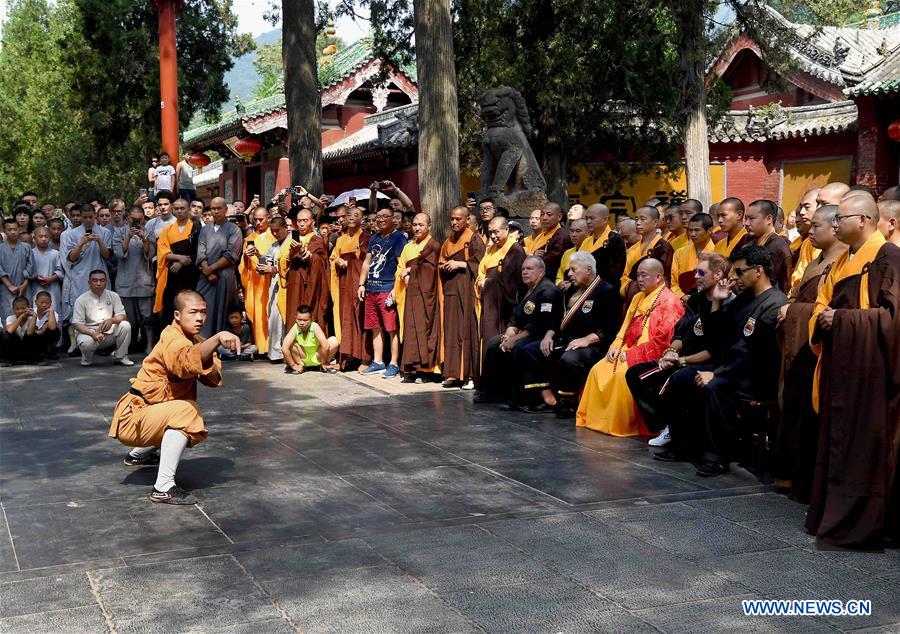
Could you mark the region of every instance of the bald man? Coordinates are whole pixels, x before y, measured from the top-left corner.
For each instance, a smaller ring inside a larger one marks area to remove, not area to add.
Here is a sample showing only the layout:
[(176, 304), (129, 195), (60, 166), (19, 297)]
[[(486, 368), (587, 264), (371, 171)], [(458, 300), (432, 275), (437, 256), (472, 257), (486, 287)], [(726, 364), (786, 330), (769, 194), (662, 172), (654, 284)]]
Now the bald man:
[(819, 436), (819, 421), (812, 405), (812, 383), (817, 359), (809, 346), (809, 322), (823, 275), (848, 247), (835, 236), (833, 222), (838, 207), (834, 205), (824, 205), (815, 210), (812, 215), (808, 239), (818, 255), (807, 264), (802, 278), (791, 290), (789, 303), (780, 308), (778, 330), (782, 351), (780, 407), (782, 415), (776, 440), (774, 472), (778, 486), (789, 491), (794, 499), (807, 504), (809, 499)]
[(206, 305), (207, 316), (203, 327), (202, 336), (207, 337), (226, 329), (228, 312), (237, 303), (237, 278), (236, 269), (241, 257), (243, 242), (243, 235), (239, 227), (226, 219), (228, 207), (224, 198), (219, 197), (212, 199), (210, 206), (214, 221), (200, 230), (197, 251), (197, 264), (201, 273), (196, 290), (203, 295)]
[(787, 293), (790, 288), (790, 274), (791, 258), (790, 245), (785, 238), (777, 234), (775, 227), (775, 221), (779, 208), (772, 200), (762, 199), (752, 202), (744, 215), (744, 227), (748, 233), (740, 247), (752, 244), (766, 248), (770, 254), (772, 262), (772, 280), (782, 292)]
[(562, 209), (557, 203), (547, 202), (541, 208), (541, 214), (540, 218), (542, 233), (533, 243), (533, 252), (528, 254), (541, 257), (546, 267), (546, 275), (549, 280), (555, 280), (561, 264), (562, 255), (572, 244), (568, 231), (561, 225), (562, 215)]
[[(625, 243), (626, 249), (629, 248), (641, 240), (641, 236), (637, 233), (636, 223), (634, 219), (627, 217), (623, 217), (617, 221), (617, 230), (619, 234), (623, 239)], [(625, 271), (625, 259), (621, 262), (623, 263), (622, 270)]]
[(891, 200), (896, 201), (900, 201), (900, 186), (893, 186), (888, 188), (883, 192), (879, 198), (879, 202)]
[(820, 359), (813, 388), (813, 403), (820, 415), (821, 438), (806, 528), (817, 536), (817, 545), (829, 548), (879, 549), (892, 543), (897, 537), (900, 499), (895, 488), (900, 434), (900, 318), (900, 248), (887, 242), (877, 228), (878, 210), (873, 196), (861, 192), (842, 199), (834, 219), (836, 237), (850, 249), (836, 259), (818, 293), (809, 326), (810, 344)]
[[(632, 299), (621, 327), (610, 346), (606, 357), (591, 368), (576, 414), (576, 425), (615, 436), (651, 435), (639, 414), (626, 381), (626, 372), (629, 367), (660, 358), (671, 340), (675, 326), (684, 314), (682, 302), (666, 285), (668, 275), (662, 263), (654, 258), (643, 258), (636, 266), (637, 292)], [(654, 207), (643, 207), (657, 213), (645, 216), (655, 224), (658, 214)]]
[(645, 206), (638, 209), (636, 213), (636, 228), (641, 240), (629, 248), (626, 253), (626, 267), (620, 282), (620, 292), (626, 303), (630, 303), (632, 298), (638, 293), (637, 275), (639, 266), (642, 261), (649, 258), (655, 259), (661, 263), (665, 272), (665, 282), (668, 283), (671, 272), (671, 268), (674, 252), (671, 245), (663, 239), (657, 227), (659, 212), (655, 207)]
[(584, 217), (590, 235), (581, 245), (579, 250), (591, 253), (595, 259), (597, 274), (604, 280), (617, 287), (625, 268), (627, 246), (623, 236), (612, 230), (609, 223), (610, 217), (610, 212), (606, 205), (598, 203), (590, 206), (585, 210)]
[(269, 349), (268, 317), (269, 287), (270, 278), (257, 272), (260, 256), (264, 256), (275, 240), (269, 228), (269, 218), (265, 207), (256, 207), (251, 214), (253, 231), (246, 237), (244, 244), (244, 253), (239, 268), (244, 294), (244, 305), (247, 318), (250, 322), (254, 338), (254, 342), (260, 354), (267, 354)]
[(803, 280), (806, 267), (815, 258), (819, 258), (820, 252), (813, 247), (809, 236), (811, 228), (811, 222), (813, 214), (819, 205), (816, 201), (820, 190), (815, 187), (804, 194), (798, 206), (795, 217), (796, 225), (799, 235), (790, 245), (793, 268), (791, 275), (791, 288), (795, 288)]
[(480, 350), (479, 321), (476, 300), (476, 281), (480, 262), (485, 253), (485, 246), (479, 235), (467, 223), (469, 212), (465, 206), (457, 206), (450, 211), (450, 234), (441, 247), (439, 264), (443, 293), (443, 337), (444, 341), (443, 388), (473, 389), (479, 373), (481, 355)]
[(481, 306), (480, 331), (482, 341), (487, 342), (506, 330), (509, 319), (518, 301), (518, 294), (523, 285), (521, 274), (522, 265), (526, 257), (525, 251), (509, 234), (509, 225), (506, 219), (497, 217), (490, 222), (489, 229), (491, 242), (479, 264), (476, 286)]
[(397, 306), (400, 325), (400, 339), (402, 344), (401, 369), (404, 374), (402, 382), (409, 383), (430, 381), (440, 373), (441, 351), (441, 326), (439, 264), (441, 244), (431, 235), (431, 220), (426, 213), (418, 213), (413, 217), (412, 224), (413, 239), (406, 244), (399, 258), (393, 294)]
[(162, 332), (159, 341), (144, 361), (137, 377), (131, 380), (131, 389), (117, 403), (108, 435), (133, 448), (123, 461), (131, 468), (159, 463), (157, 479), (149, 496), (152, 502), (180, 505), (195, 504), (194, 498), (175, 483), (174, 478), (183, 450), (205, 440), (209, 436), (197, 403), (197, 381), (211, 388), (222, 384), (221, 364), (216, 354), (219, 345), (240, 355), (240, 338), (228, 331), (221, 331), (205, 339), (199, 336), (207, 318), (206, 303), (199, 293), (187, 289), (177, 294), (174, 300), (174, 320)]
[(289, 325), (299, 306), (310, 306), (313, 322), (319, 325), (327, 337), (334, 334), (328, 331), (327, 313), (330, 297), (330, 275), (328, 245), (322, 237), (316, 234), (312, 210), (303, 208), (299, 210), (293, 220), (294, 228), (289, 245), (283, 245), (278, 258), (282, 280), (285, 292), (284, 303), (279, 305), (285, 324)]
[(340, 344), (339, 355), (342, 370), (351, 370), (359, 364), (368, 365), (372, 358), (371, 342), (364, 328), (364, 304), (358, 300), (357, 292), (361, 277), (362, 267), (368, 247), (370, 235), (362, 225), (363, 219), (362, 210), (358, 207), (350, 207), (345, 218), (345, 231), (338, 236), (331, 255), (331, 296), (333, 303), (333, 320), (336, 336)]
[(899, 247), (900, 247), (900, 200), (884, 199), (878, 203), (879, 219), (878, 228), (887, 241)]
[(829, 204), (838, 205), (844, 196), (852, 190), (847, 184), (838, 182), (833, 182), (827, 184), (818, 190), (816, 198), (817, 206)]
[(745, 212), (745, 206), (740, 199), (732, 197), (722, 200), (717, 209), (716, 219), (725, 236), (717, 242), (715, 252), (727, 258), (744, 239), (747, 233), (743, 225), (743, 220)]

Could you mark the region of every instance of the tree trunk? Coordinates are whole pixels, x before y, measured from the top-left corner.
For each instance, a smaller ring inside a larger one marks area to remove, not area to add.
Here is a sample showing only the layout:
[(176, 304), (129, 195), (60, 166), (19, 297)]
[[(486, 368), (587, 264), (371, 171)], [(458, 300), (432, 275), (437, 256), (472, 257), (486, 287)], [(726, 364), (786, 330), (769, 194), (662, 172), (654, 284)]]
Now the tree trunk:
[(709, 167), (709, 151), (707, 125), (707, 110), (705, 76), (705, 60), (703, 54), (705, 47), (704, 19), (703, 14), (704, 4), (703, 0), (683, 0), (674, 4), (678, 21), (679, 50), (682, 75), (682, 91), (686, 116), (684, 132), (684, 151), (688, 196), (699, 200), (707, 210), (712, 202)]
[(321, 99), (318, 85), (316, 51), (315, 46), (316, 36), (314, 0), (282, 0), (283, 44), (282, 49), (288, 134), (287, 145), (292, 184), (304, 186), (311, 193), (317, 196), (323, 194), (323, 180), (321, 134)]
[(456, 73), (455, 69), (450, 0), (414, 0), (416, 56), (419, 96), (418, 176), (422, 211), (431, 216), (432, 232), (440, 241), (449, 233), (449, 210), (460, 204), (459, 143)]
[(560, 205), (563, 209), (564, 219), (568, 208), (568, 191), (567, 187), (568, 169), (568, 158), (565, 147), (560, 141), (558, 136), (550, 130), (547, 140), (541, 144), (541, 169), (546, 181), (546, 190), (548, 199)]

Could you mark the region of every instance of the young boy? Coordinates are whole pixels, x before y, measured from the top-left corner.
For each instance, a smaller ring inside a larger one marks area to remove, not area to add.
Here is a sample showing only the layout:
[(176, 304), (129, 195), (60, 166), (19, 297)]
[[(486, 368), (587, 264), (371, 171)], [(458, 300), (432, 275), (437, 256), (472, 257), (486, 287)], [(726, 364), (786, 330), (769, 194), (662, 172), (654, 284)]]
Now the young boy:
[(55, 344), (58, 337), (57, 315), (50, 308), (50, 294), (42, 291), (38, 296), (39, 306), (37, 312), (30, 307), (27, 298), (23, 296), (16, 297), (12, 303), (13, 314), (7, 317), (3, 334), (3, 357), (10, 362), (27, 364), (40, 362)]
[(240, 309), (235, 308), (229, 311), (228, 318), (229, 326), (228, 331), (238, 336), (240, 340), (241, 352), (239, 357), (232, 351), (222, 346), (216, 351), (223, 360), (234, 360), (238, 359), (252, 362), (258, 349), (254, 344), (250, 326), (243, 319), (243, 315)]
[(339, 345), (335, 336), (327, 338), (319, 325), (312, 321), (312, 308), (307, 305), (302, 305), (297, 308), (295, 323), (290, 329), (285, 337), (282, 348), (286, 366), (285, 373), (290, 374), (296, 373), (301, 374), (308, 368), (324, 371), (324, 365), (330, 361), (337, 351)]
[(64, 275), (64, 271), (58, 250), (50, 246), (52, 236), (49, 228), (41, 227), (34, 230), (34, 247), (32, 251), (33, 264), (31, 282), (28, 290), (33, 303), (36, 303), (37, 294), (43, 291), (49, 293), (53, 308), (60, 306), (61, 281)]
[(34, 300), (34, 308), (35, 316), (29, 323), (26, 338), (31, 338), (29, 344), (34, 346), (34, 351), (38, 358), (42, 357), (52, 360), (56, 359), (55, 348), (60, 338), (59, 317), (55, 309), (52, 294), (44, 289), (36, 293)]

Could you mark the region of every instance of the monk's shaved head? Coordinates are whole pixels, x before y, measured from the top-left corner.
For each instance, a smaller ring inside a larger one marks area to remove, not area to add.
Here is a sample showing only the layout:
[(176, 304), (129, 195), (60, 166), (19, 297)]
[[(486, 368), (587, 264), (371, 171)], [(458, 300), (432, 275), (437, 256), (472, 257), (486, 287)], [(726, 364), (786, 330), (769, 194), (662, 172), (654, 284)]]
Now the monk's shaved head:
[(653, 275), (664, 276), (664, 266), (660, 261), (654, 258), (647, 258), (641, 262), (638, 268), (638, 272), (644, 272)]
[(450, 216), (460, 215), (464, 218), (468, 217), (469, 212), (468, 208), (464, 206), (457, 206), (452, 208), (450, 212)]
[(846, 183), (832, 182), (834, 183), (829, 183), (821, 188), (818, 193), (817, 202), (819, 205), (830, 204), (839, 204), (843, 196), (850, 191), (850, 187)]
[(225, 199), (222, 197), (214, 197), (210, 202), (210, 206), (226, 206), (227, 208), (227, 203)]
[(431, 227), (431, 218), (427, 214), (420, 212), (415, 215), (412, 222), (424, 222), (427, 227)]
[(587, 222), (583, 219), (577, 219), (570, 222), (570, 229), (580, 228), (587, 231)]
[(838, 205), (824, 205), (817, 208), (814, 213), (814, 218), (821, 218), (821, 220), (830, 225), (833, 221), (838, 210)]
[(181, 290), (176, 296), (174, 302), (174, 309), (178, 311), (183, 311), (188, 304), (201, 303), (205, 303), (204, 297), (198, 292), (191, 290)]
[(877, 205), (880, 217), (887, 220), (894, 220), (900, 222), (900, 200), (894, 200), (888, 199), (886, 200), (881, 200)]
[(820, 188), (814, 188), (807, 191), (801, 198), (801, 204), (808, 203), (815, 203), (820, 191)]
[(609, 218), (610, 213), (609, 208), (605, 205), (601, 203), (597, 203), (589, 206), (585, 211), (585, 215), (590, 214), (595, 214), (602, 218), (602, 217)]
[(876, 224), (878, 219), (878, 211), (877, 204), (873, 196), (867, 192), (857, 191), (843, 198), (839, 205), (839, 213), (843, 215), (856, 213), (865, 215), (871, 224)]
[(699, 200), (693, 199), (687, 199), (681, 204), (681, 208), (685, 208), (691, 211), (692, 215), (703, 212), (703, 204)]
[(301, 208), (299, 212), (297, 213), (297, 217), (298, 219), (302, 216), (308, 215), (309, 219), (313, 219), (313, 214), (311, 210), (306, 208)]
[(496, 216), (490, 220), (489, 225), (489, 230), (500, 230), (508, 228), (509, 222), (505, 217), (501, 216)]
[(275, 229), (279, 228), (283, 226), (286, 226), (286, 222), (284, 218), (280, 216), (275, 216), (270, 220), (269, 224), (270, 228)]
[(642, 214), (642, 212), (647, 214), (653, 221), (659, 221), (660, 215), (658, 208), (651, 206), (643, 206), (636, 211), (636, 215)]
[(891, 200), (896, 201), (900, 201), (900, 186), (892, 186), (887, 189), (883, 192), (879, 198), (879, 201), (887, 201)]

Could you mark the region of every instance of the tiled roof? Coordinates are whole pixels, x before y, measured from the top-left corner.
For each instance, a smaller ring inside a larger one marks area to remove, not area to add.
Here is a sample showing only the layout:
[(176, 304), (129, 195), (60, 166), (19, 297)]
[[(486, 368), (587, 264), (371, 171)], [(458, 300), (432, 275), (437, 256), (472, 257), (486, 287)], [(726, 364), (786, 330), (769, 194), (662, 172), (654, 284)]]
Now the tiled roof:
[(900, 93), (900, 49), (898, 49), (878, 67), (868, 74), (864, 80), (855, 86), (844, 90), (845, 95), (854, 97), (873, 95), (895, 94)]
[(349, 158), (356, 159), (368, 152), (375, 152), (395, 148), (414, 147), (418, 140), (418, 103), (404, 106), (369, 115), (365, 119), (365, 123), (362, 129), (334, 143), (323, 149), (323, 161), (334, 163)]
[(748, 142), (801, 138), (839, 133), (856, 129), (858, 114), (856, 104), (851, 101), (836, 102), (807, 106), (779, 108), (764, 110), (753, 108), (740, 111), (729, 111), (716, 127), (709, 130), (709, 143)]
[[(241, 130), (243, 121), (249, 121), (285, 109), (286, 105), (284, 92), (269, 97), (238, 105), (232, 110), (222, 113), (219, 121), (190, 129), (183, 134), (183, 143), (188, 144), (207, 139), (226, 138)], [(365, 37), (344, 49), (339, 51), (329, 60), (321, 60), (318, 69), (319, 82), (322, 90), (334, 85), (350, 76), (374, 58), (371, 37)], [(417, 78), (415, 64), (401, 65), (400, 70), (415, 83)]]

